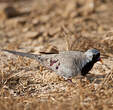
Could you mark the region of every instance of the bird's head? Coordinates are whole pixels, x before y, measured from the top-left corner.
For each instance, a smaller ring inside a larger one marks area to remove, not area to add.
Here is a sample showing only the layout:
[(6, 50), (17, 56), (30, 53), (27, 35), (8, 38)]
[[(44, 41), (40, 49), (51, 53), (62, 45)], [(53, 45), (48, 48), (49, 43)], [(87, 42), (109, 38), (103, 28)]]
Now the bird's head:
[(99, 61), (102, 63), (102, 61), (100, 57), (100, 52), (96, 49), (88, 49), (85, 53), (86, 56), (88, 60), (94, 62), (95, 64), (98, 60)]

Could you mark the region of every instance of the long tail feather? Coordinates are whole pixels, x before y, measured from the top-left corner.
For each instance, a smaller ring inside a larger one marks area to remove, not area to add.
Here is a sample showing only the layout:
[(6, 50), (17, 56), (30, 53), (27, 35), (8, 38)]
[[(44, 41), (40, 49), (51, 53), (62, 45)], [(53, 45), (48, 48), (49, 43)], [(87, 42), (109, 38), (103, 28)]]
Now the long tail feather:
[(10, 50), (2, 49), (2, 51), (4, 51), (17, 55), (30, 58), (33, 59), (39, 60), (37, 59), (40, 58), (40, 55), (32, 54), (22, 52), (18, 52)]

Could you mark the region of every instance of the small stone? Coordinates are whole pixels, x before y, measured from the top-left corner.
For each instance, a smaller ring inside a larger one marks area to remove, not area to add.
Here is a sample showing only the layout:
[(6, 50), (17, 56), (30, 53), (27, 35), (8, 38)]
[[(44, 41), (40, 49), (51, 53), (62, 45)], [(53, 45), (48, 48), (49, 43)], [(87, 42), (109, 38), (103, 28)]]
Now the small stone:
[(0, 19), (5, 19), (15, 17), (20, 15), (20, 12), (15, 9), (14, 7), (9, 5), (3, 4), (4, 5), (0, 5)]

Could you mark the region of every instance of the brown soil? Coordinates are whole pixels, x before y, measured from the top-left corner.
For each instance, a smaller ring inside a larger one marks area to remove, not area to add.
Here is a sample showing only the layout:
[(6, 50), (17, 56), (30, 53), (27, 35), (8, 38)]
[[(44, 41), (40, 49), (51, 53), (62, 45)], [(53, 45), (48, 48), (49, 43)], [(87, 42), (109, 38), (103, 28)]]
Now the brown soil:
[[(66, 81), (62, 78), (58, 76), (53, 72), (42, 67), (40, 67), (39, 63), (34, 60), (29, 59), (16, 56), (6, 52), (0, 51), (0, 110), (59, 110), (108, 110), (113, 110), (113, 80), (112, 76), (113, 70), (113, 10), (113, 0), (0, 0), (0, 48), (3, 49), (3, 48), (8, 49), (27, 52), (33, 53), (44, 52), (55, 52), (67, 50), (79, 50), (84, 51), (90, 48), (96, 48), (101, 51), (101, 56), (103, 60), (104, 64), (96, 63), (93, 68), (87, 76), (81, 79), (77, 78), (73, 78), (74, 85)], [(57, 47), (57, 50), (53, 48), (53, 47)], [(66, 44), (69, 42), (70, 46)]]

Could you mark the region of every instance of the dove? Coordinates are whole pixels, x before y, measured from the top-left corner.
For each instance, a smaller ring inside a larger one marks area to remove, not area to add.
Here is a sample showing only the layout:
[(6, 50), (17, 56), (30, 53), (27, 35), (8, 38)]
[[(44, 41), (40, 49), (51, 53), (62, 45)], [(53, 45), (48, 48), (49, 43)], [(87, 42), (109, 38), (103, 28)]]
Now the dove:
[(33, 54), (21, 52), (19, 52), (11, 50), (7, 50), (3, 49), (3, 51), (4, 51), (17, 55), (24, 57), (28, 57), (32, 59), (34, 59), (40, 63), (42, 65), (46, 67), (51, 70), (52, 70), (57, 74), (67, 79), (70, 78), (72, 78), (78, 75), (80, 75), (84, 76), (91, 70), (93, 66), (97, 61), (101, 61), (102, 63), (101, 57), (100, 59), (100, 54), (99, 50), (95, 49), (88, 49), (88, 50), (84, 52), (78, 51), (66, 51), (60, 52), (57, 54), (48, 53), (44, 54)]

